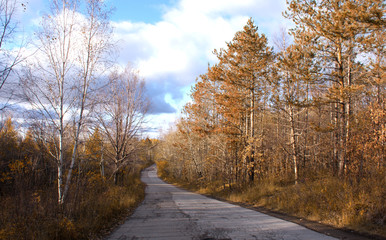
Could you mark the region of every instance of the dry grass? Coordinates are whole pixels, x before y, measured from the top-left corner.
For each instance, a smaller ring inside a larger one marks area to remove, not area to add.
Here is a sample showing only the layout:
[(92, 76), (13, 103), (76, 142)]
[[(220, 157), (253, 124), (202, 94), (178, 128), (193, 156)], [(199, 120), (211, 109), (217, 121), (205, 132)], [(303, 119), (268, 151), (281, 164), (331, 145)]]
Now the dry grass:
[(262, 206), (267, 208), (310, 220), (317, 221), (337, 227), (350, 229), (371, 234), (375, 234), (386, 237), (386, 179), (385, 174), (381, 173), (375, 174), (366, 178), (345, 177), (344, 179), (324, 174), (316, 174), (311, 178), (305, 179), (296, 185), (287, 180), (287, 182), (282, 179), (266, 179), (257, 181), (252, 185), (245, 186), (241, 188), (234, 188), (231, 190), (218, 183), (209, 183), (204, 186), (196, 182), (187, 182), (180, 179), (176, 179), (167, 174), (167, 170), (165, 170), (167, 163), (161, 163), (161, 177), (188, 189), (202, 193), (226, 199), (234, 202), (247, 203), (256, 206)]
[(380, 235), (386, 237), (386, 188), (386, 180), (384, 176), (380, 175), (367, 179), (363, 179), (359, 182), (348, 178), (342, 179), (335, 177), (328, 177), (300, 183), (296, 185), (284, 186), (280, 186), (272, 181), (262, 181), (251, 187), (245, 188), (238, 192), (231, 192), (226, 195), (226, 199), (237, 202), (243, 202), (259, 206), (263, 206), (268, 208), (311, 220), (318, 221), (333, 226), (352, 229), (361, 232)]

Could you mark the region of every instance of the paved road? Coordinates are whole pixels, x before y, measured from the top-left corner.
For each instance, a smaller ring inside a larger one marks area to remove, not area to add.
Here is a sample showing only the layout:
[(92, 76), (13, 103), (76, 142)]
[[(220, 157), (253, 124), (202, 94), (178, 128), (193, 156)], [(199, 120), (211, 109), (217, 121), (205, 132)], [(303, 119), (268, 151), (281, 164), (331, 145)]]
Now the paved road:
[(125, 223), (116, 229), (108, 239), (110, 240), (153, 239), (183, 240), (184, 239), (195, 240), (234, 239), (249, 239), (270, 240), (274, 239), (297, 240), (301, 239), (308, 240), (329, 240), (336, 239), (307, 229), (299, 225), (276, 218), (248, 209), (216, 200), (180, 189), (164, 182), (157, 177), (156, 167), (152, 166), (142, 173), (142, 181), (147, 184), (145, 200)]

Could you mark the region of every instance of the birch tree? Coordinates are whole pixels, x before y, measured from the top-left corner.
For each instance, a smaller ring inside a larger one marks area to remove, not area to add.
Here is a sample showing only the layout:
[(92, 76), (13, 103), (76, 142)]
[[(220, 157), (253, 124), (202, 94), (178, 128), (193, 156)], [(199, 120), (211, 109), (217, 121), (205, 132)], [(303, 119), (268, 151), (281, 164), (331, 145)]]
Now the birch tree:
[(87, 0), (86, 11), (86, 21), (83, 22), (80, 27), (81, 35), (81, 45), (79, 46), (78, 53), (76, 60), (79, 65), (79, 72), (78, 77), (75, 82), (76, 94), (75, 105), (76, 113), (74, 117), (74, 122), (76, 123), (74, 137), (74, 143), (72, 153), (70, 166), (68, 172), (63, 195), (63, 199), (67, 195), (70, 184), (73, 169), (77, 156), (77, 149), (79, 145), (80, 135), (83, 126), (90, 113), (91, 114), (96, 103), (96, 99), (95, 90), (93, 85), (97, 79), (106, 67), (107, 60), (106, 56), (111, 48), (111, 42), (112, 31), (108, 20), (109, 13), (104, 9), (103, 0)]
[[(104, 68), (105, 58), (110, 46), (110, 38), (111, 32), (108, 21), (108, 14), (104, 9), (103, 0), (86, 0), (86, 11), (84, 15), (78, 10), (83, 9), (76, 1), (52, 0), (51, 14), (43, 17), (41, 27), (37, 35), (37, 44), (39, 48), (36, 59), (31, 62), (22, 79), (25, 94), (34, 111), (39, 114), (44, 127), (50, 126), (51, 132), (44, 131), (50, 134), (50, 139), (46, 140), (46, 147), (57, 164), (58, 202), (61, 206), (65, 201), (71, 183), (72, 171), (76, 161), (80, 135), (86, 119), (92, 110), (93, 101), (92, 92), (95, 80)], [(73, 135), (70, 139), (72, 143), (71, 159), (69, 164), (65, 164), (64, 152), (65, 148), (65, 137), (70, 135), (67, 131), (71, 122), (73, 126)], [(66, 179), (63, 178), (66, 172)]]

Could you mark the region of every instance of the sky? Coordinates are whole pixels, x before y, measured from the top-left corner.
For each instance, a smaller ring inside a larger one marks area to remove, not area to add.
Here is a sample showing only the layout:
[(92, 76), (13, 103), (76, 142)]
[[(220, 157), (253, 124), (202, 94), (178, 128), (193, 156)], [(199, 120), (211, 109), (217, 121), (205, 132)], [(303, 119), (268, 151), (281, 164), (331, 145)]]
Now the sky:
[[(113, 8), (113, 12), (110, 18), (119, 54), (117, 61), (122, 66), (129, 64), (139, 70), (140, 76), (144, 78), (148, 95), (151, 102), (151, 110), (147, 120), (148, 131), (144, 134), (150, 137), (157, 137), (173, 126), (176, 120), (180, 115), (184, 105), (190, 100), (189, 95), (191, 89), (199, 75), (206, 72), (208, 65), (216, 64), (216, 58), (213, 54), (214, 49), (224, 48), (227, 42), (232, 40), (236, 32), (241, 30), (251, 16), (260, 34), (266, 34), (272, 47), (273, 37), (279, 33), (281, 28), (289, 28), (290, 22), (281, 15), (286, 8), (286, 0), (104, 0), (107, 6)], [(26, 9), (21, 13), (21, 22), (25, 32), (31, 31), (38, 26), (41, 16), (48, 12), (49, 0), (29, 0), (26, 5)]]

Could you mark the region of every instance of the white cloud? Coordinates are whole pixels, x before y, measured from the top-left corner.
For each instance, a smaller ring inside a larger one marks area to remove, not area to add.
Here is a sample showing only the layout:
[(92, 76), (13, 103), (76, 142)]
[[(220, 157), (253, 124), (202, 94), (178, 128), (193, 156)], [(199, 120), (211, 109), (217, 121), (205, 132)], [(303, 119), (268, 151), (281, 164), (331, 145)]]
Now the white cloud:
[[(124, 40), (120, 43), (126, 47), (122, 50), (124, 57), (130, 56), (127, 60), (135, 63), (139, 68), (142, 75), (146, 78), (156, 78), (157, 76), (172, 73), (182, 74), (189, 70), (199, 60), (201, 64), (208, 61), (208, 57), (211, 57), (212, 49), (224, 46), (225, 41), (231, 40), (235, 32), (241, 28), (246, 22), (247, 16), (237, 16), (226, 19), (220, 16), (213, 16), (209, 13), (201, 12), (199, 8), (192, 9), (187, 6), (180, 6), (177, 8), (170, 9), (164, 16), (163, 21), (157, 23), (153, 25), (149, 24), (125, 22), (113, 23), (115, 29), (119, 38)], [(184, 82), (187, 83), (195, 80), (191, 79)], [(139, 54), (134, 56), (131, 52)]]
[[(261, 22), (261, 28), (277, 31), (282, 23), (281, 13), (284, 9), (285, 0), (272, 1), (260, 0), (181, 0), (176, 6), (167, 10), (163, 17), (163, 20), (155, 24), (135, 23), (127, 21), (119, 22), (114, 22), (113, 25), (116, 30), (117, 38), (122, 39), (121, 43), (124, 47), (122, 50), (122, 61), (130, 61), (135, 63), (139, 68), (143, 76), (147, 78), (154, 78), (158, 76), (173, 73), (182, 74), (192, 68), (192, 64), (202, 64), (203, 62), (214, 61), (215, 59), (212, 55), (212, 50), (216, 48), (224, 47), (226, 41), (231, 41), (236, 31), (241, 30), (250, 16), (255, 19), (258, 26)], [(185, 80), (187, 84), (195, 79)]]
[[(212, 51), (226, 46), (225, 43), (232, 40), (236, 32), (241, 30), (246, 23), (248, 18), (252, 17), (259, 28), (259, 33), (265, 33), (270, 40), (272, 33), (278, 32), (281, 26), (286, 25), (286, 21), (280, 13), (285, 10), (285, 0), (268, 1), (264, 0), (179, 0), (175, 6), (165, 10), (162, 21), (152, 24), (125, 21), (113, 23), (117, 39), (121, 39), (120, 61), (122, 65), (131, 62), (138, 68), (141, 74), (146, 80), (150, 90), (150, 95), (157, 99), (156, 106), (171, 106), (180, 112), (183, 105), (189, 99), (185, 96), (197, 77), (206, 72), (208, 62), (212, 64), (217, 60)], [(157, 112), (162, 112), (159, 108)], [(174, 116), (171, 121), (175, 120)], [(163, 99), (164, 103), (160, 103)]]
[(165, 133), (170, 129), (171, 129), (176, 122), (178, 117), (178, 115), (169, 113), (160, 113), (162, 114), (152, 115), (148, 115), (146, 119), (146, 123), (144, 127), (145, 129), (144, 136), (142, 137), (156, 138)]

